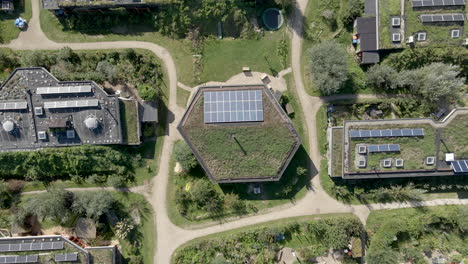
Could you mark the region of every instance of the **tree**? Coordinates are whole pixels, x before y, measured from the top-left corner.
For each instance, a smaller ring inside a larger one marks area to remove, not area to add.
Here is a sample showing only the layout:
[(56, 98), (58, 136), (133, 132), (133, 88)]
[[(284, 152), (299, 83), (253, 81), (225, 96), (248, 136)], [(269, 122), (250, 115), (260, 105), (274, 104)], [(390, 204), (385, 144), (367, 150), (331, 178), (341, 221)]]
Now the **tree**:
[(443, 100), (445, 100), (457, 98), (459, 93), (465, 82), (465, 78), (459, 77), (460, 73), (460, 67), (455, 65), (439, 63), (433, 63), (421, 68), (404, 72), (402, 76), (402, 83), (415, 93), (419, 94), (426, 100), (432, 103), (437, 103)]
[(197, 160), (192, 151), (188, 145), (188, 144), (183, 141), (180, 141), (175, 144), (174, 150), (174, 154), (176, 161), (180, 163), (180, 164), (185, 171), (189, 171), (197, 166), (198, 164)]
[(363, 1), (359, 0), (348, 0), (340, 12), (340, 16), (341, 20), (345, 26), (347, 26), (352, 25), (352, 24), (357, 17), (361, 16), (363, 9)]
[(71, 208), (74, 213), (81, 214), (85, 214), (89, 218), (96, 220), (98, 220), (100, 216), (109, 211), (112, 207), (115, 201), (113, 197), (110, 193), (106, 192), (83, 192), (81, 193), (75, 193), (73, 203)]
[(72, 193), (67, 191), (63, 189), (53, 188), (49, 188), (47, 192), (36, 197), (32, 199), (28, 199), (23, 206), (24, 210), (29, 214), (33, 214), (43, 219), (46, 218), (50, 218), (54, 220), (64, 222), (62, 221), (66, 220), (70, 212), (69, 208), (73, 197)]
[(399, 254), (390, 248), (391, 247), (386, 246), (386, 247), (379, 248), (369, 249), (367, 255), (366, 260), (368, 264), (394, 264), (399, 263), (398, 258), (399, 260)]
[(313, 83), (323, 95), (330, 95), (336, 93), (341, 89), (348, 78), (347, 67), (347, 52), (341, 45), (333, 41), (326, 41), (312, 47), (309, 51), (309, 69), (311, 73)]
[(196, 203), (198, 207), (203, 209), (207, 211), (211, 214), (217, 214), (222, 210), (223, 206), (223, 201), (215, 189), (213, 184), (209, 181), (204, 179), (199, 180), (195, 181), (190, 190), (192, 200)]
[(107, 80), (112, 83), (113, 83), (116, 81), (117, 77), (117, 70), (116, 66), (112, 65), (112, 64), (105, 60), (103, 61), (101, 61), (97, 64), (96, 71), (104, 75)]
[(147, 84), (142, 84), (138, 85), (138, 93), (140, 97), (144, 100), (149, 101), (153, 101), (157, 99), (158, 97), (158, 93), (157, 89)]
[(367, 72), (367, 83), (371, 86), (377, 89), (383, 89), (387, 91), (390, 90), (395, 90), (399, 85), (398, 81), (399, 77), (398, 73), (395, 69), (390, 66), (386, 65), (380, 65), (378, 64), (371, 67)]

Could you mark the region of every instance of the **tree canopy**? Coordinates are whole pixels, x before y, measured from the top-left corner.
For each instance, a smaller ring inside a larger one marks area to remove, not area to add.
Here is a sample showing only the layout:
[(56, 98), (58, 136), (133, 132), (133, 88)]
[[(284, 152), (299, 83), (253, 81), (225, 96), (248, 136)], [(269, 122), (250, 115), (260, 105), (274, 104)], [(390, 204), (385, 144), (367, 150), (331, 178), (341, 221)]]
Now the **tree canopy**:
[(189, 171), (194, 168), (198, 165), (198, 162), (188, 144), (183, 141), (180, 141), (175, 144), (174, 150), (174, 154), (176, 161), (180, 163), (182, 167), (185, 171)]
[(313, 83), (323, 95), (330, 95), (338, 92), (344, 85), (348, 79), (347, 64), (347, 53), (343, 46), (333, 41), (326, 41), (312, 47), (309, 51), (309, 69), (311, 73)]

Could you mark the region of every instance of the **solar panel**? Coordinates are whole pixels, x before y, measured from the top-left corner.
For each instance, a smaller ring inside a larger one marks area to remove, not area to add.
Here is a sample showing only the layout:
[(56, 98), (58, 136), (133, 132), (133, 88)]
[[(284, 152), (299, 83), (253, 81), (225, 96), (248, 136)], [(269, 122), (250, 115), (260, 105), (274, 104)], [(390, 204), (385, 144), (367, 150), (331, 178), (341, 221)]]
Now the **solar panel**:
[(58, 242), (52, 242), (52, 249), (57, 250), (63, 249), (64, 247), (64, 242), (62, 241)]
[(27, 101), (18, 101), (14, 102), (8, 101), (0, 101), (0, 110), (22, 110), (27, 109)]
[(42, 95), (53, 94), (60, 94), (81, 93), (90, 93), (93, 86), (89, 85), (81, 85), (79, 86), (66, 86), (46, 87), (38, 87), (36, 90), (36, 94)]
[(37, 263), (38, 261), (38, 255), (24, 255), (20, 256), (0, 256), (0, 263), (5, 264), (27, 263)]
[(207, 123), (236, 122), (250, 122), (263, 121), (263, 109), (262, 90), (236, 90), (232, 91), (208, 91), (204, 92), (204, 122)]
[(351, 138), (368, 138), (389, 137), (401, 137), (424, 136), (424, 130), (421, 128), (418, 128), (414, 129), (396, 129), (374, 130), (349, 130), (349, 134)]
[(64, 101), (54, 101), (44, 102), (44, 108), (47, 109), (51, 109), (70, 108), (78, 108), (91, 107), (95, 107), (99, 106), (99, 100), (97, 99), (92, 99), (90, 100), (84, 100)]
[(378, 144), (376, 145), (368, 145), (368, 152), (396, 152), (400, 151), (400, 145), (398, 144)]
[(402, 136), (412, 136), (412, 130), (410, 129), (402, 129), (401, 132), (402, 132)]
[(349, 133), (350, 137), (353, 138), (359, 138), (360, 136), (360, 132), (357, 130), (350, 130)]
[(56, 254), (55, 257), (55, 261), (58, 262), (70, 262), (77, 261), (78, 259), (78, 253), (66, 253), (64, 254)]
[(457, 161), (452, 161), (452, 166), (455, 173), (468, 173), (468, 160), (455, 160)]
[(422, 22), (447, 22), (460, 21), (464, 21), (464, 16), (465, 15), (456, 13), (454, 14), (426, 14), (420, 15), (420, 18)]
[(461, 5), (465, 5), (465, 0), (413, 0), (412, 2), (412, 6), (415, 7), (424, 7), (443, 6), (448, 6)]

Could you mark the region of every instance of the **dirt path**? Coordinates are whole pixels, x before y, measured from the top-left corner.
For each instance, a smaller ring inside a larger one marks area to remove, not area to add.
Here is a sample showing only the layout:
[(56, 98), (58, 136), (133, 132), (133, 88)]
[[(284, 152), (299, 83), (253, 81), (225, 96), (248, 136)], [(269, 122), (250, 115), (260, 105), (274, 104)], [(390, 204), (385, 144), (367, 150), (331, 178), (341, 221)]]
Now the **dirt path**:
[[(167, 49), (153, 43), (134, 41), (100, 42), (92, 43), (57, 43), (47, 39), (40, 27), (39, 18), (39, 0), (32, 0), (33, 17), (29, 22), (29, 30), (21, 33), (19, 37), (10, 44), (5, 46), (16, 50), (57, 49), (67, 46), (73, 49), (106, 49), (129, 48), (141, 48), (150, 50), (163, 61), (168, 73), (170, 82), (168, 123), (167, 136), (164, 140), (158, 173), (149, 185), (117, 190), (143, 193), (154, 208), (157, 237), (157, 246), (153, 263), (162, 264), (169, 264), (171, 256), (175, 249), (188, 241), (198, 237), (245, 226), (290, 217), (315, 214), (338, 213), (354, 213), (365, 223), (371, 210), (376, 210), (452, 204), (468, 204), (468, 199), (442, 199), (430, 201), (366, 205), (346, 205), (331, 198), (321, 187), (318, 174), (321, 157), (317, 147), (316, 114), (323, 102), (336, 100), (362, 98), (378, 98), (374, 95), (341, 95), (323, 98), (310, 96), (305, 91), (301, 73), (302, 32), (303, 28), (302, 21), (303, 14), (307, 4), (307, 0), (297, 0), (297, 7), (294, 11), (292, 25), (291, 59), (295, 85), (301, 106), (304, 111), (310, 145), (310, 155), (313, 162), (310, 166), (310, 172), (313, 176), (312, 187), (303, 199), (295, 203), (272, 208), (269, 212), (199, 229), (187, 230), (174, 225), (170, 220), (167, 214), (166, 201), (166, 192), (171, 168), (169, 166), (173, 143), (181, 137), (176, 129), (176, 125), (181, 117), (184, 110), (176, 105), (177, 77), (175, 64)], [(68, 190), (77, 191), (102, 190), (116, 190), (107, 187), (105, 188), (73, 188)], [(28, 194), (41, 193), (39, 192), (28, 192)]]

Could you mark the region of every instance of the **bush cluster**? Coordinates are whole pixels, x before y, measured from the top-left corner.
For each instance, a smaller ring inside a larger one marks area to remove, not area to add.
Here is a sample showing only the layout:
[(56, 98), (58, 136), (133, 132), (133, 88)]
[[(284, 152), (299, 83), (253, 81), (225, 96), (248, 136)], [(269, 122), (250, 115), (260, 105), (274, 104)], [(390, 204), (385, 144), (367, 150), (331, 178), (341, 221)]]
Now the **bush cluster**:
[(311, 248), (319, 249), (312, 251), (316, 254), (310, 254), (311, 250), (302, 247), (298, 250), (303, 259), (310, 260), (311, 257), (316, 257), (324, 254), (330, 249), (342, 249), (346, 247), (352, 237), (359, 237), (363, 230), (363, 226), (357, 218), (351, 217), (336, 217), (307, 222), (294, 222), (279, 226), (274, 225), (269, 227), (257, 228), (252, 230), (240, 232), (215, 238), (203, 240), (180, 249), (175, 255), (174, 260), (174, 264), (197, 263), (253, 263), (257, 264), (272, 263), (276, 262), (276, 256), (283, 244), (294, 238), (300, 236), (302, 241), (307, 241)]
[[(388, 217), (379, 222), (377, 226), (368, 230), (370, 237), (370, 243), (367, 253), (366, 261), (370, 264), (390, 264), (402, 262), (421, 263), (425, 263), (423, 252), (429, 252), (435, 250), (439, 250), (446, 253), (450, 253), (456, 251), (465, 257), (468, 256), (468, 250), (466, 238), (468, 234), (468, 225), (466, 219), (468, 216), (468, 209), (465, 207), (446, 206), (441, 210), (428, 210), (423, 213), (411, 214), (406, 217)], [(462, 238), (463, 241), (451, 243), (451, 233)]]
[(124, 181), (131, 180), (134, 174), (134, 168), (138, 165), (135, 157), (126, 152), (109, 147), (84, 145), (84, 146), (65, 148), (46, 149), (37, 151), (21, 152), (8, 152), (0, 153), (0, 179), (15, 179), (20, 180), (49, 182), (57, 180), (72, 180), (79, 182), (86, 180), (92, 183), (103, 183), (109, 178), (120, 178)]

